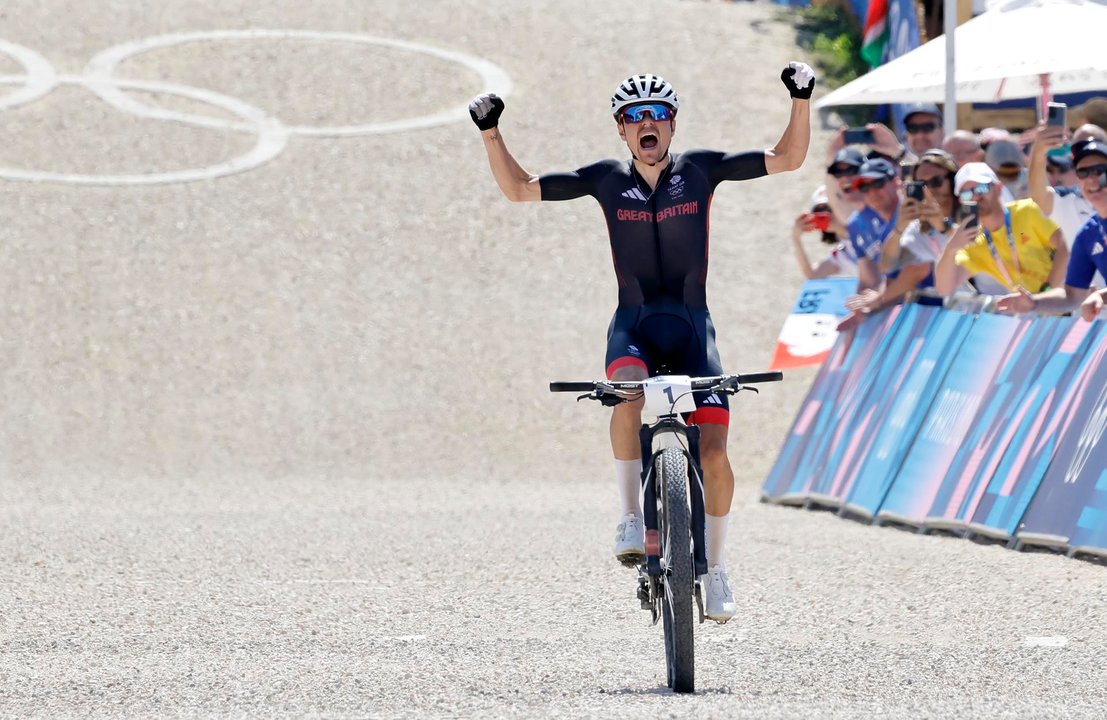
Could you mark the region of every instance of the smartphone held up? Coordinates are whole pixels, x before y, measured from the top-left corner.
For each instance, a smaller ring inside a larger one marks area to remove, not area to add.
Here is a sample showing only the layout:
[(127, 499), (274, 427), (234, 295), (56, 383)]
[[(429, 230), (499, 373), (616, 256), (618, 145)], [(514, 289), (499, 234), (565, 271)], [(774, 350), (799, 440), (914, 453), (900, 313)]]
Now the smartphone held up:
[(1046, 123), (1048, 126), (1066, 128), (1066, 122), (1067, 105), (1063, 103), (1050, 102), (1047, 106), (1047, 110)]
[(847, 145), (860, 144), (866, 144), (871, 145), (875, 143), (875, 137), (873, 131), (865, 128), (847, 128), (843, 134), (843, 140)]
[(964, 228), (970, 229), (978, 227), (979, 223), (977, 203), (974, 201), (961, 202), (961, 221)]

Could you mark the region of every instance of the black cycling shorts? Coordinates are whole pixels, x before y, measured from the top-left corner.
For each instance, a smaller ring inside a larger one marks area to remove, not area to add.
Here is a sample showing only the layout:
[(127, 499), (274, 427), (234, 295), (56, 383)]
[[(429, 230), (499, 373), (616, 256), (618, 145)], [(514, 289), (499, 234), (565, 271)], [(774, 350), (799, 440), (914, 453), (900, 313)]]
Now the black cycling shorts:
[[(715, 340), (715, 330), (708, 310), (675, 303), (653, 303), (639, 306), (621, 306), (616, 310), (609, 327), (605, 365), (608, 379), (621, 367), (640, 366), (650, 376), (672, 374), (696, 377), (723, 375), (723, 371)], [(699, 393), (694, 396), (697, 410), (688, 417), (689, 424), (729, 424), (729, 403), (726, 394)]]

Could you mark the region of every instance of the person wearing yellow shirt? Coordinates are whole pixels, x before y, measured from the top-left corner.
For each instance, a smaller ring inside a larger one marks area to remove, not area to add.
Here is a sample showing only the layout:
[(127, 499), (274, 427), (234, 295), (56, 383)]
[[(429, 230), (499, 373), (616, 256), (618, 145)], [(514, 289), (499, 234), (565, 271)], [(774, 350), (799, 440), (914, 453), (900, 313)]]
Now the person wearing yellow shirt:
[[(965, 219), (954, 233), (935, 266), (935, 289), (942, 296), (950, 295), (973, 275), (986, 275), (1003, 285), (1013, 295), (1027, 295), (1040, 292), (1045, 289), (1063, 286), (1069, 253), (1059, 226), (1047, 218), (1030, 198), (1005, 204), (1000, 199), (1001, 185), (993, 170), (984, 163), (969, 163), (959, 169), (955, 177), (955, 192), (962, 203), (975, 201), (977, 205), (975, 229), (971, 217)], [(1001, 307), (1011, 307), (1010, 302)]]

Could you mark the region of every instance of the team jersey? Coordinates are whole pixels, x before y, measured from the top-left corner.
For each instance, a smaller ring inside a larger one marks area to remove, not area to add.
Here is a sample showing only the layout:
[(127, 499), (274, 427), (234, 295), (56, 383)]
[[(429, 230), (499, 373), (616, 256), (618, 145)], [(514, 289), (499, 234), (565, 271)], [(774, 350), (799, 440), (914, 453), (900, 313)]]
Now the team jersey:
[[(866, 205), (860, 210), (854, 212), (847, 221), (847, 230), (851, 247), (856, 258), (866, 258), (878, 265), (881, 257), (885, 240), (895, 226), (898, 218), (898, 207), (890, 219), (885, 220), (882, 216), (870, 207)], [(899, 273), (899, 268), (890, 271), (883, 276), (889, 279), (895, 279)]]
[(673, 300), (694, 308), (706, 308), (706, 284), (709, 242), (709, 207), (715, 187), (724, 180), (745, 180), (767, 175), (764, 152), (727, 153), (701, 149), (672, 154), (654, 189), (637, 173), (632, 160), (604, 160), (571, 172), (545, 174), (540, 177), (541, 197), (544, 201), (568, 200), (590, 195), (599, 202), (607, 221), (614, 267), (618, 282), (620, 306), (646, 305), (658, 301)]
[(1107, 278), (1107, 232), (1104, 225), (1104, 218), (1097, 215), (1090, 218), (1077, 234), (1074, 240), (1067, 270), (1065, 284), (1077, 288), (1086, 289), (1090, 287), (1097, 271)]
[[(1007, 204), (1005, 209), (1009, 212), (1012, 232), (1016, 237), (1016, 259), (1012, 252), (1005, 225), (991, 233), (992, 242), (990, 247), (982, 227), (975, 241), (956, 252), (955, 262), (973, 274), (986, 273), (1001, 283), (1012, 293), (1021, 286), (1032, 293), (1040, 292), (1046, 285), (1052, 268), (1054, 249), (1050, 239), (1059, 226), (1046, 217), (1033, 200), (1027, 199)], [(997, 254), (1000, 262), (995, 261)]]
[(850, 241), (855, 257), (860, 258), (866, 257), (874, 262), (879, 262), (884, 241), (895, 226), (898, 215), (898, 208), (891, 218), (885, 219), (878, 213), (867, 205), (861, 209), (853, 213), (847, 221), (847, 229)]

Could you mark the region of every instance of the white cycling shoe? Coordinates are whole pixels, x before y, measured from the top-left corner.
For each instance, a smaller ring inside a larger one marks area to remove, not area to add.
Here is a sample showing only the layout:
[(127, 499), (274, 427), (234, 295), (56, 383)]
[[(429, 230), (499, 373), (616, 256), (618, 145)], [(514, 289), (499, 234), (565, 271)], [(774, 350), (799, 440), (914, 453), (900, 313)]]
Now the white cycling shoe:
[(704, 596), (704, 616), (720, 623), (725, 623), (736, 615), (736, 604), (730, 588), (726, 571), (716, 565), (711, 567), (708, 572), (700, 578)]
[(629, 568), (644, 563), (645, 557), (644, 524), (642, 518), (632, 514), (626, 514), (617, 526), (615, 548), (614, 553), (618, 561)]

